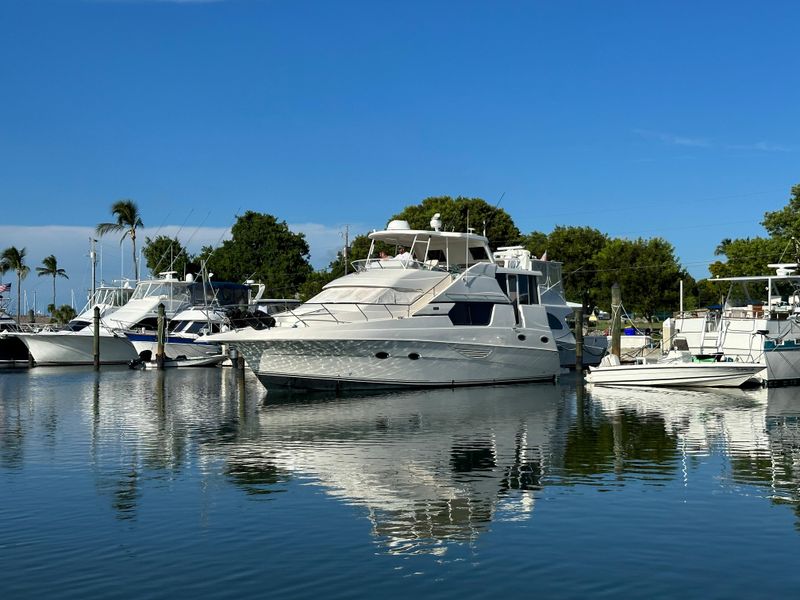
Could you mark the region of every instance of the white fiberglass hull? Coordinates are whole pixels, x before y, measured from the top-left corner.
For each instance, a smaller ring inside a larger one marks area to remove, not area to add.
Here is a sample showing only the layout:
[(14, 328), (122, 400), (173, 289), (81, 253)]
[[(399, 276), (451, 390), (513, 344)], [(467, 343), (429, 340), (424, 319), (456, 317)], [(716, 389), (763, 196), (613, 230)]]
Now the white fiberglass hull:
[[(167, 357), (175, 358), (179, 356), (183, 356), (187, 358), (201, 358), (218, 355), (222, 352), (221, 344), (209, 343), (200, 341), (196, 338), (183, 338), (176, 336), (169, 336), (164, 346), (164, 351)], [(151, 334), (142, 334), (126, 332), (126, 335), (133, 345), (137, 355), (144, 351), (150, 351), (154, 357), (158, 346), (155, 335)]]
[[(19, 334), (18, 336), (28, 348), (36, 364), (41, 366), (62, 365), (89, 365), (94, 364), (94, 350), (92, 333), (85, 334), (81, 331), (77, 332), (64, 331), (62, 332), (44, 332)], [(125, 336), (117, 336), (102, 331), (99, 337), (100, 347), (100, 364), (124, 364), (133, 359), (137, 358), (137, 354), (133, 346)]]
[(586, 377), (587, 382), (598, 385), (655, 386), (700, 387), (740, 387), (755, 377), (765, 366), (756, 363), (718, 362), (688, 363), (682, 364), (664, 363), (592, 367)]
[(301, 335), (294, 339), (277, 335), (269, 340), (230, 342), (242, 353), (251, 369), (266, 387), (281, 386), (311, 389), (347, 389), (443, 387), (545, 381), (554, 381), (560, 371), (558, 352), (551, 340), (548, 346), (537, 341), (526, 345), (510, 334), (503, 342), (501, 332), (487, 332), (483, 335), (472, 328), (468, 334), (457, 336), (450, 330), (446, 339), (437, 339), (425, 330), (403, 331), (407, 335), (414, 332), (413, 338), (398, 339), (397, 331), (379, 331), (376, 338), (346, 334), (355, 332), (337, 330), (335, 339), (326, 339), (322, 336)]

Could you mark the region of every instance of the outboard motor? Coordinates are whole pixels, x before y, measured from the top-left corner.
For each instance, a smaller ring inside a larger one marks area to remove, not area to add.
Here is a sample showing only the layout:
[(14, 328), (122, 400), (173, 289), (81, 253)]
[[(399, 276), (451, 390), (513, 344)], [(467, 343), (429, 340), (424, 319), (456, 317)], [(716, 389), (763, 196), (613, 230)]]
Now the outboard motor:
[(130, 360), (128, 363), (129, 368), (134, 369), (143, 369), (146, 362), (150, 362), (152, 359), (152, 351), (148, 350), (144, 350), (139, 353), (139, 357), (135, 359)]

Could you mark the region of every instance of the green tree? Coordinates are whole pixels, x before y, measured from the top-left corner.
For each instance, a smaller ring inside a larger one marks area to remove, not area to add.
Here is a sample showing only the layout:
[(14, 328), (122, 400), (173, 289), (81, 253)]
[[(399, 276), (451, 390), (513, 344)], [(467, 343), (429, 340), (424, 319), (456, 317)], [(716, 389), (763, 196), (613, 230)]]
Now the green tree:
[(548, 259), (563, 262), (562, 277), (566, 297), (575, 301), (582, 301), (585, 297), (592, 307), (603, 298), (603, 291), (598, 287), (599, 281), (597, 277), (597, 257), (609, 241), (608, 235), (590, 227), (564, 226), (556, 226), (550, 234), (543, 238), (544, 234), (535, 231), (525, 238), (526, 246), (534, 255), (539, 256), (546, 252)]
[(292, 233), (285, 222), (279, 221), (272, 215), (248, 211), (238, 218), (231, 231), (232, 238), (210, 253), (206, 247), (201, 252), (200, 259), (207, 258), (207, 266), (217, 280), (243, 281), (249, 279), (258, 280), (265, 284), (270, 294), (281, 296), (292, 296), (297, 292), (302, 284), (311, 274), (313, 270), (309, 263), (309, 248), (303, 233)]
[(114, 203), (111, 208), (111, 212), (116, 218), (116, 222), (101, 223), (97, 225), (96, 230), (97, 234), (101, 236), (107, 233), (114, 232), (123, 232), (120, 242), (124, 241), (125, 237), (130, 237), (132, 245), (132, 251), (135, 279), (139, 281), (139, 275), (138, 258), (136, 248), (136, 231), (138, 227), (144, 227), (138, 208), (135, 202), (129, 199), (123, 199)]
[(55, 307), (56, 301), (56, 278), (59, 277), (68, 278), (65, 269), (58, 267), (57, 258), (53, 255), (48, 255), (42, 262), (43, 266), (35, 268), (39, 276), (51, 276), (53, 279), (53, 301), (52, 306)]
[[(539, 257), (543, 255), (548, 250), (548, 235), (542, 232), (535, 231), (521, 237), (521, 245), (525, 246), (534, 256)], [(554, 258), (556, 261), (561, 259)]]
[[(778, 262), (784, 257), (789, 247), (784, 239), (776, 238), (755, 237), (735, 240), (726, 239), (717, 247), (715, 254), (725, 257), (725, 261), (719, 260), (709, 265), (709, 271), (713, 277), (728, 277), (766, 275), (773, 271), (766, 265)], [(791, 252), (792, 260), (795, 260)]]
[(30, 271), (29, 267), (25, 265), (26, 248), (18, 249), (12, 246), (5, 249), (0, 256), (0, 273), (4, 274), (12, 269), (17, 274), (17, 305), (16, 318), (18, 323), (20, 321), (21, 307), (21, 299), (22, 295), (21, 282), (27, 275)]
[(430, 221), (434, 214), (439, 213), (443, 224), (442, 230), (466, 232), (468, 224), (476, 233), (485, 233), (492, 248), (520, 244), (522, 240), (521, 234), (511, 218), (504, 210), (489, 204), (484, 199), (458, 197), (454, 199), (448, 196), (426, 198), (418, 205), (408, 206), (391, 219), (407, 220), (412, 229), (430, 230)]
[(142, 251), (147, 267), (151, 274), (155, 276), (164, 271), (174, 271), (183, 276), (190, 272), (194, 273), (201, 271), (199, 262), (191, 257), (186, 249), (177, 238), (171, 238), (167, 236), (160, 235), (153, 239), (145, 236), (145, 244)]
[(679, 281), (683, 279), (693, 285), (694, 281), (680, 265), (674, 255), (674, 247), (664, 239), (656, 237), (647, 240), (640, 238), (636, 240), (615, 239), (609, 240), (597, 256), (598, 278), (610, 296), (610, 288), (615, 283), (619, 283), (622, 294), (623, 304), (629, 312), (634, 312), (645, 315), (649, 320), (658, 312), (673, 312), (679, 306)]
[(766, 212), (762, 224), (768, 233), (772, 238), (782, 238), (786, 240), (793, 238), (800, 240), (800, 185), (794, 185), (791, 189), (791, 194), (788, 205), (778, 211)]
[(75, 309), (71, 305), (66, 304), (56, 308), (53, 304), (51, 312), (51, 323), (64, 324), (68, 322), (77, 316)]

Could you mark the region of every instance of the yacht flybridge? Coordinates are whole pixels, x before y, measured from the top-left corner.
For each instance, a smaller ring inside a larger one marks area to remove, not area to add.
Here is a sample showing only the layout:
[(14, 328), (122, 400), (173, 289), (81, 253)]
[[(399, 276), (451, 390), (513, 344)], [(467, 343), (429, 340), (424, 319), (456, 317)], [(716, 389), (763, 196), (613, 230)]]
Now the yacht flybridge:
[[(391, 221), (385, 230), (371, 232), (369, 258), (353, 262), (355, 271), (327, 284), (319, 294), (295, 309), (274, 315), (276, 326), (266, 329), (243, 328), (209, 337), (236, 347), (265, 386), (281, 385), (308, 388), (436, 387), (555, 380), (560, 370), (559, 355), (546, 310), (540, 301), (538, 281), (542, 272), (495, 262), (486, 237), (476, 234), (441, 231), (437, 214), (431, 222), (432, 230), (412, 230), (406, 221)], [(378, 249), (392, 248), (395, 258), (378, 258)]]

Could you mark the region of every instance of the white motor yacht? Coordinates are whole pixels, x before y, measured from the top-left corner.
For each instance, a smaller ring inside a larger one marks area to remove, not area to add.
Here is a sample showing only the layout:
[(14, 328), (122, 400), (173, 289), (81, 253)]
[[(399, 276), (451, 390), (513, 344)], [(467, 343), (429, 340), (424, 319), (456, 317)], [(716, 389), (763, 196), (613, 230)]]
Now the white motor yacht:
[[(392, 221), (385, 230), (371, 232), (372, 246), (367, 259), (353, 263), (356, 271), (328, 283), (321, 292), (296, 309), (274, 315), (275, 327), (260, 330), (250, 327), (210, 336), (239, 350), (252, 370), (267, 388), (276, 385), (304, 388), (434, 387), (555, 380), (560, 371), (559, 355), (546, 310), (538, 298), (539, 271), (496, 264), (485, 235), (441, 231), (437, 214), (431, 222), (432, 230), (412, 230), (406, 221)], [(377, 259), (376, 244), (411, 250), (401, 257), (385, 260)]]
[(720, 278), (709, 281), (727, 283), (729, 287), (724, 305), (710, 310), (686, 311), (664, 321), (663, 338), (672, 344), (685, 341), (687, 349), (694, 355), (724, 355), (735, 360), (760, 363), (763, 368), (759, 375), (767, 385), (800, 383), (800, 276), (797, 272), (798, 264), (769, 264), (775, 275)]

